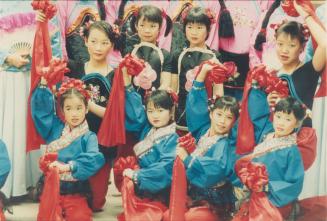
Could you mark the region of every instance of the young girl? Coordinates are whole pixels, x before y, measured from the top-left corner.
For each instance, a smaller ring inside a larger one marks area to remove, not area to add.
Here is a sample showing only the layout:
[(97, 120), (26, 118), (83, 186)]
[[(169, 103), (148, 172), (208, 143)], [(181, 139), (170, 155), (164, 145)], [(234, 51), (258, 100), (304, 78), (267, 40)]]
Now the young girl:
[[(301, 154), (297, 145), (297, 137), (296, 130), (300, 127), (305, 115), (305, 110), (300, 102), (291, 97), (287, 97), (278, 102), (275, 107), (272, 126), (268, 132), (264, 134), (263, 139), (256, 147), (255, 145), (253, 152), (240, 159), (264, 164), (267, 170), (269, 182), (266, 186), (262, 186), (260, 190), (266, 192), (268, 199), (272, 205), (280, 209), (280, 211), (285, 219), (289, 214), (290, 204), (295, 201), (301, 192), (304, 176), (304, 169)], [(241, 167), (235, 170), (241, 170), (244, 167)], [(259, 93), (254, 91), (253, 95)], [(238, 185), (236, 181), (235, 183), (236, 187)], [(268, 114), (265, 118), (269, 118)]]
[(187, 177), (189, 184), (188, 193), (192, 200), (189, 211), (185, 215), (185, 220), (193, 220), (195, 216), (200, 220), (217, 220), (219, 214), (219, 218), (230, 216), (231, 209), (233, 208), (234, 198), (232, 186), (229, 179), (232, 172), (235, 161), (235, 146), (230, 145), (230, 132), (239, 114), (239, 108), (238, 103), (235, 98), (228, 96), (220, 97), (208, 106), (208, 99), (204, 85), (204, 80), (208, 72), (200, 72), (200, 73), (193, 83), (193, 87), (187, 97), (186, 106), (186, 118), (189, 130), (197, 141), (197, 146), (194, 152), (189, 155), (182, 147), (177, 147), (176, 153), (184, 162)]
[[(295, 1), (294, 6), (297, 11), (304, 20), (309, 30), (308, 31), (304, 26), (296, 22), (287, 22), (278, 27), (275, 34), (277, 46), (276, 47), (276, 51), (278, 58), (282, 64), (282, 66), (278, 73), (279, 77), (287, 81), (291, 95), (306, 105), (311, 111), (313, 103), (313, 99), (317, 86), (320, 73), (326, 65), (326, 42), (324, 37), (326, 33), (321, 26), (320, 27), (314, 18), (299, 5)], [(312, 60), (306, 63), (301, 62), (299, 55), (303, 52), (308, 36), (309, 31), (314, 39), (316, 40), (318, 46), (313, 56)], [(268, 95), (268, 101), (271, 106), (276, 101), (278, 95), (273, 92)], [(303, 122), (303, 126), (308, 127), (312, 126), (311, 120), (307, 119)]]
[[(131, 84), (131, 78), (124, 72), (124, 78), (126, 89), (126, 108), (126, 130), (133, 132), (139, 136), (139, 142), (134, 147), (134, 151), (137, 158), (140, 169), (136, 170), (129, 169), (125, 169), (123, 174), (133, 180), (135, 186), (135, 190), (138, 196), (142, 198), (148, 198), (161, 201), (166, 205), (170, 194), (166, 194), (171, 183), (171, 178), (172, 168), (171, 163), (175, 157), (175, 150), (177, 143), (178, 136), (176, 133), (176, 125), (174, 121), (174, 100), (171, 94), (163, 90), (155, 90), (145, 100), (145, 110), (142, 104), (141, 96), (137, 93)], [(125, 214), (131, 211), (124, 211)]]
[[(91, 98), (88, 104), (89, 108), (89, 111), (86, 116), (86, 119), (92, 132), (98, 134), (101, 123), (105, 113), (105, 109), (109, 100), (109, 96), (111, 89), (112, 81), (114, 74), (114, 69), (108, 64), (107, 59), (108, 54), (114, 49), (115, 50), (121, 46), (121, 37), (118, 33), (114, 31), (111, 25), (104, 21), (96, 21), (87, 28), (84, 29), (85, 44), (91, 59), (87, 62), (69, 60), (68, 66), (71, 71), (68, 76), (80, 79), (82, 79), (91, 92)], [(102, 209), (106, 201), (105, 197), (107, 193), (110, 173), (113, 161), (117, 153), (117, 147), (106, 147), (99, 144), (99, 150), (105, 157), (106, 163), (98, 173), (90, 179), (91, 187), (93, 194), (92, 208), (96, 211)]]
[(210, 49), (206, 44), (206, 40), (210, 32), (213, 17), (210, 17), (210, 14), (207, 14), (205, 9), (198, 7), (193, 7), (188, 13), (184, 19), (184, 34), (185, 34), (189, 44), (189, 47), (185, 49), (181, 52), (175, 52), (173, 56), (173, 71), (174, 75), (172, 75), (172, 88), (179, 93), (179, 103), (176, 115), (176, 121), (179, 129), (187, 131), (185, 109), (187, 93), (185, 88), (186, 78), (186, 74), (189, 70), (193, 69), (204, 61), (211, 60), (211, 59), (217, 61), (218, 53)]
[[(156, 88), (166, 89), (166, 88), (170, 87), (171, 81), (171, 57), (168, 51), (157, 46), (157, 41), (163, 21), (163, 19), (166, 19), (166, 28), (165, 35), (168, 35), (171, 29), (171, 21), (169, 17), (165, 12), (154, 6), (150, 5), (145, 5), (136, 10), (136, 11), (133, 15), (131, 22), (131, 28), (136, 34), (132, 36), (127, 38), (125, 47), (122, 54), (123, 56), (129, 53), (138, 57), (146, 61), (156, 73), (156, 78), (152, 85)], [(144, 96), (144, 91), (140, 87), (136, 89)]]
[(70, 80), (62, 84), (58, 92), (59, 102), (61, 110), (65, 119), (65, 123), (60, 120), (54, 111), (55, 105), (51, 91), (45, 86), (46, 80), (42, 79), (40, 85), (33, 93), (31, 102), (32, 116), (38, 131), (47, 144), (46, 151), (48, 153), (54, 152), (58, 154), (58, 159), (50, 164), (49, 167), (57, 167), (60, 174), (60, 204), (62, 211), (62, 215), (65, 220), (91, 220), (92, 213), (88, 206), (86, 196), (89, 192), (89, 187), (88, 178), (95, 174), (104, 164), (104, 158), (98, 149), (98, 143), (96, 134), (90, 131), (87, 122), (85, 118), (88, 111), (88, 93), (84, 88), (82, 81), (78, 80)]
[(250, 42), (249, 59), (250, 57), (250, 69), (258, 65), (263, 64), (267, 65), (271, 68), (280, 68), (281, 64), (276, 55), (275, 50), (276, 44), (274, 34), (275, 36), (275, 30), (271, 27), (275, 24), (280, 24), (284, 20), (291, 21), (295, 21), (303, 23), (303, 18), (299, 17), (294, 17), (287, 14), (281, 5), (283, 1), (279, 0), (274, 0), (274, 3), (270, 5), (269, 9), (264, 13), (264, 17), (261, 20), (263, 21), (258, 22), (251, 39)]

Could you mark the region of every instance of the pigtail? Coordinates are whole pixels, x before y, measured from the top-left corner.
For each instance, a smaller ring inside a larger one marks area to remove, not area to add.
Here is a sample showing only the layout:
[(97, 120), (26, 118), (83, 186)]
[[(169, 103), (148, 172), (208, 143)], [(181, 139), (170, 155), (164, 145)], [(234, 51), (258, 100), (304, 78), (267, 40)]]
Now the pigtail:
[(271, 6), (267, 12), (262, 23), (260, 32), (258, 34), (255, 40), (254, 48), (259, 51), (262, 51), (262, 44), (266, 42), (266, 29), (269, 22), (269, 20), (272, 14), (275, 10), (275, 9), (279, 7), (281, 3), (281, 0), (275, 0), (275, 1)]
[(163, 9), (162, 11), (163, 16), (166, 20), (166, 28), (164, 36), (166, 37), (170, 32), (172, 29), (173, 23), (171, 17), (170, 19), (170, 15), (169, 17)]
[(118, 51), (122, 52), (123, 49), (125, 44), (126, 44), (126, 34), (124, 33), (118, 33), (120, 34), (116, 34), (114, 40), (115, 38), (114, 43), (114, 50), (118, 50)]
[(225, 4), (224, 0), (219, 0), (220, 5), (221, 9), (220, 8), (219, 23), (219, 36), (225, 38), (235, 37), (234, 36), (234, 28), (232, 18)]
[(118, 17), (115, 21), (114, 24), (118, 25), (118, 26), (122, 25), (124, 18), (124, 13), (125, 7), (128, 1), (129, 0), (121, 0), (121, 1), (118, 11)]
[(97, 0), (98, 5), (98, 9), (100, 17), (100, 19), (104, 21), (105, 19), (106, 21), (106, 12), (104, 2), (104, 0)]

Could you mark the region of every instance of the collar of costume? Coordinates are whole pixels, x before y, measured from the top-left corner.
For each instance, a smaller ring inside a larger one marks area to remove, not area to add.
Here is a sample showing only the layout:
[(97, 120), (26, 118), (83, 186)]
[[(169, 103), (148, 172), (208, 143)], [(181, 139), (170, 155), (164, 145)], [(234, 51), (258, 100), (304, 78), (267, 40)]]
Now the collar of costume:
[(66, 123), (61, 135), (58, 139), (53, 141), (49, 144), (48, 144), (46, 148), (46, 152), (57, 152), (62, 149), (67, 147), (68, 146), (75, 140), (79, 137), (83, 135), (87, 132), (89, 131), (88, 123), (85, 119), (84, 122), (71, 130), (68, 124)]
[(144, 140), (141, 141), (137, 143), (134, 147), (134, 151), (136, 156), (139, 158), (141, 157), (149, 151), (153, 146), (157, 140), (170, 135), (176, 132), (176, 123), (173, 123), (169, 125), (164, 127), (162, 127), (157, 129), (153, 127), (148, 133)]

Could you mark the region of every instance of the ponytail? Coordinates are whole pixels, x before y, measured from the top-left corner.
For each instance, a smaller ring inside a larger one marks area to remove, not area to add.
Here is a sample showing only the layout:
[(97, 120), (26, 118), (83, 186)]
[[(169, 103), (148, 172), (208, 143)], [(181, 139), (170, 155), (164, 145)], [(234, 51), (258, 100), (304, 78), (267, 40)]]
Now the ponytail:
[(220, 7), (219, 24), (219, 35), (220, 37), (227, 38), (234, 37), (234, 28), (232, 18), (225, 4), (224, 0), (219, 0)]
[(98, 9), (100, 17), (101, 20), (104, 21), (106, 20), (106, 12), (104, 2), (104, 0), (97, 0), (98, 5)]
[(275, 1), (271, 6), (267, 12), (262, 23), (260, 32), (258, 34), (255, 41), (254, 48), (259, 51), (262, 51), (262, 44), (266, 42), (266, 29), (269, 22), (269, 20), (272, 14), (275, 10), (276, 9), (280, 6), (281, 2), (281, 0), (275, 0)]

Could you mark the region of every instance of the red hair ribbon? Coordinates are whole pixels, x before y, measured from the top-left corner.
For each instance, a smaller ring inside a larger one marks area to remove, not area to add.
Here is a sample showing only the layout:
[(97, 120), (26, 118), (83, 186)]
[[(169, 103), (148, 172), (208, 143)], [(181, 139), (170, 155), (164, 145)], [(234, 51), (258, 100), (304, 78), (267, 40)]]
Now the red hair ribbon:
[(52, 86), (62, 81), (65, 73), (69, 72), (70, 71), (67, 67), (67, 61), (63, 59), (51, 59), (50, 63), (48, 67), (43, 67), (41, 72), (37, 72), (47, 80), (48, 87), (51, 88), (52, 88)]
[(178, 139), (179, 146), (185, 149), (188, 153), (189, 154), (191, 154), (196, 148), (195, 139), (190, 132), (189, 133), (183, 136)]
[(81, 80), (77, 79), (70, 78), (68, 81), (62, 83), (61, 87), (59, 89), (56, 94), (58, 98), (59, 98), (68, 90), (73, 88), (80, 92), (88, 101), (90, 99), (90, 95), (88, 91), (86, 89), (86, 85)]
[(169, 88), (166, 90), (167, 92), (170, 96), (174, 103), (174, 104), (178, 104), (178, 100), (179, 98), (177, 93), (175, 92), (170, 88)]
[(34, 0), (31, 4), (33, 8), (33, 10), (41, 10), (45, 15), (47, 19), (50, 19), (56, 14), (57, 10), (56, 6), (50, 3), (50, 1), (46, 0), (43, 1), (41, 0), (36, 1)]
[(213, 24), (217, 21), (215, 20), (216, 16), (215, 13), (209, 8), (207, 8), (205, 9), (206, 15), (207, 15), (209, 19), (211, 24)]
[(167, 18), (167, 14), (165, 10), (163, 9), (162, 8), (161, 13), (162, 16), (165, 20)]

